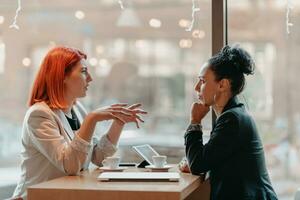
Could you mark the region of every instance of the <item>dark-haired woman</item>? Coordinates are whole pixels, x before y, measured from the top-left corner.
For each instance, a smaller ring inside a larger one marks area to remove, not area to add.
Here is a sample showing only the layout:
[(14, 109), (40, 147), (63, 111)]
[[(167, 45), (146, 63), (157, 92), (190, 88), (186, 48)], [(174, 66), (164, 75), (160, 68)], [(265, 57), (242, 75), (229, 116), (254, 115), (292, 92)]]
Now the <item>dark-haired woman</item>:
[[(256, 128), (254, 121), (245, 108), (243, 104), (238, 102), (237, 95), (243, 91), (245, 83), (245, 75), (253, 74), (254, 70), (254, 63), (248, 52), (237, 46), (233, 47), (225, 46), (220, 52), (211, 58), (202, 68), (195, 89), (198, 95), (199, 102), (192, 105), (190, 123), (185, 135), (185, 141), (186, 155), (190, 172), (196, 175), (210, 171), (210, 177), (211, 191), (210, 200), (277, 200), (277, 196), (272, 187), (265, 164), (264, 152), (262, 143)], [(208, 112), (211, 106), (217, 116), (217, 119), (211, 133), (211, 138), (204, 146), (202, 138), (201, 121)], [(182, 166), (182, 170), (187, 169)]]

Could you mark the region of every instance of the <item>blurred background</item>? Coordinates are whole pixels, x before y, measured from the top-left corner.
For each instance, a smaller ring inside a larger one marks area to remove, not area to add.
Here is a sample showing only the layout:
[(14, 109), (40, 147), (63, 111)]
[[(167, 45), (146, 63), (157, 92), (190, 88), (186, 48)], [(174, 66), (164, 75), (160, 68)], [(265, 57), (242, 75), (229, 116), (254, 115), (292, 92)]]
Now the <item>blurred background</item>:
[[(201, 11), (196, 12), (192, 31), (186, 31), (192, 20), (192, 0), (123, 0), (124, 11), (117, 0), (67, 0), (61, 1), (31, 0), (21, 1), (21, 10), (17, 19), (18, 30), (9, 28), (13, 21), (18, 5), (17, 0), (1, 0), (0, 5), (0, 194), (8, 193), (16, 184), (19, 174), (22, 120), (27, 109), (28, 96), (34, 77), (45, 54), (56, 45), (65, 45), (82, 49), (88, 56), (89, 70), (93, 78), (87, 97), (80, 100), (89, 110), (119, 102), (134, 103), (140, 102), (149, 113), (144, 119), (146, 123), (142, 124), (140, 129), (136, 129), (134, 124), (126, 126), (121, 138), (118, 154), (122, 156), (122, 161), (142, 161), (132, 150), (130, 146), (148, 143), (160, 153), (168, 156), (168, 163), (178, 163), (184, 155), (183, 135), (188, 123), (190, 106), (196, 99), (194, 88), (200, 67), (212, 55), (212, 13), (210, 0), (194, 1)], [(283, 0), (228, 0), (228, 44), (238, 43), (254, 57), (257, 66), (255, 75), (247, 77), (248, 82), (246, 89), (240, 97), (256, 120), (265, 148), (268, 169), (275, 189), (280, 199), (291, 199), (300, 185), (300, 104), (300, 86), (298, 82), (300, 58), (298, 54), (300, 47), (300, 2), (295, 0), (287, 1)], [(211, 113), (204, 120), (205, 135), (208, 140), (211, 127)], [(110, 122), (98, 124), (97, 134), (104, 134)], [(293, 23), (289, 28), (289, 35), (286, 22)], [(287, 10), (289, 1), (293, 7)]]

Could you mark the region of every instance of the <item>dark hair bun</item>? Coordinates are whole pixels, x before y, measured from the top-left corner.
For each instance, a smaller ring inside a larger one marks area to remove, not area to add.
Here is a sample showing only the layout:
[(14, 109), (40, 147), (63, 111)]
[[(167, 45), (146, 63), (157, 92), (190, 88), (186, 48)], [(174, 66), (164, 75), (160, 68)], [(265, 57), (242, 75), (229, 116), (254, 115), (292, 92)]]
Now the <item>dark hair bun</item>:
[(231, 47), (227, 45), (221, 50), (221, 54), (223, 54), (233, 66), (235, 68), (242, 73), (247, 75), (254, 74), (255, 63), (251, 57), (248, 52), (243, 49), (238, 46), (240, 45), (235, 45)]
[(246, 83), (244, 74), (249, 75), (254, 73), (255, 64), (249, 53), (237, 45), (231, 46), (226, 45), (220, 52), (213, 56), (209, 59), (210, 69), (214, 72), (215, 76), (218, 81), (224, 78), (229, 79), (231, 84), (231, 89), (232, 95), (236, 95), (243, 91), (244, 87)]

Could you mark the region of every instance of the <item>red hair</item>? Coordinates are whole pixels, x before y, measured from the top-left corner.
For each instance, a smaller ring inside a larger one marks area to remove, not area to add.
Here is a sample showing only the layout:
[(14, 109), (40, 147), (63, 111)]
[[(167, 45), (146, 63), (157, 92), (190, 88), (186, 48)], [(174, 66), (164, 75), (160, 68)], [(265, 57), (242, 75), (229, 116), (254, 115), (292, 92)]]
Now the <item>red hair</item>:
[(75, 65), (82, 59), (86, 59), (88, 57), (83, 53), (77, 49), (61, 46), (56, 47), (49, 51), (45, 57), (35, 78), (31, 93), (29, 99), (29, 107), (36, 103), (44, 101), (48, 104), (50, 108), (61, 109), (66, 108), (66, 103), (64, 97), (64, 79), (66, 75), (70, 73)]

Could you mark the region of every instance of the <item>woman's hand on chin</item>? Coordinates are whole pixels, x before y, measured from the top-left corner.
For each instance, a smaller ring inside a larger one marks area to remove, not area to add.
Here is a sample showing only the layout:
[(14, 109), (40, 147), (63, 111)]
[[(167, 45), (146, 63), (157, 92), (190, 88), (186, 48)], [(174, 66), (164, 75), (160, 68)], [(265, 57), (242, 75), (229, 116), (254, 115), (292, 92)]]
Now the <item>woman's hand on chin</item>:
[(192, 105), (191, 109), (190, 122), (193, 124), (200, 124), (202, 120), (206, 115), (209, 111), (211, 109), (207, 106), (201, 103), (197, 103), (195, 101)]

